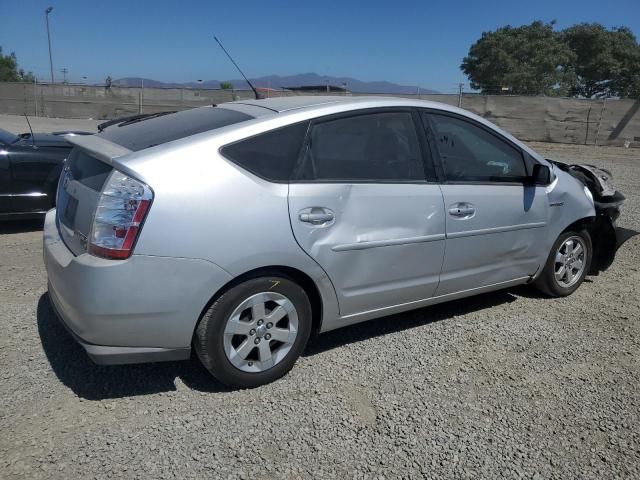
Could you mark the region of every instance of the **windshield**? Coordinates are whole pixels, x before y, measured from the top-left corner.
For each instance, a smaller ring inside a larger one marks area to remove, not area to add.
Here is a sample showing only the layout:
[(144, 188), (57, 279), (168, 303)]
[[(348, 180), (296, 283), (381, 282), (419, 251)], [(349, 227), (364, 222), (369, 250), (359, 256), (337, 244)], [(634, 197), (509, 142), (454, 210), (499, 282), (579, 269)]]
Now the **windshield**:
[(12, 133), (2, 129), (0, 129), (0, 143), (8, 145), (14, 143), (20, 138), (16, 135)]

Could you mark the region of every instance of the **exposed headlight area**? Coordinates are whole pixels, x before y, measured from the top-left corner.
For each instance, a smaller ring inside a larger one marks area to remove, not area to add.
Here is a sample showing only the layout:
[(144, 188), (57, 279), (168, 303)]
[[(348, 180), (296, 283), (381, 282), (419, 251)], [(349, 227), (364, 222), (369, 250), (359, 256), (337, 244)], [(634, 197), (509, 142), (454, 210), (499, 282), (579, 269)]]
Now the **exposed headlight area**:
[(119, 171), (114, 170), (107, 181), (98, 201), (89, 243), (89, 253), (106, 259), (125, 259), (130, 257), (142, 223), (147, 213), (153, 197), (151, 189), (143, 183)]

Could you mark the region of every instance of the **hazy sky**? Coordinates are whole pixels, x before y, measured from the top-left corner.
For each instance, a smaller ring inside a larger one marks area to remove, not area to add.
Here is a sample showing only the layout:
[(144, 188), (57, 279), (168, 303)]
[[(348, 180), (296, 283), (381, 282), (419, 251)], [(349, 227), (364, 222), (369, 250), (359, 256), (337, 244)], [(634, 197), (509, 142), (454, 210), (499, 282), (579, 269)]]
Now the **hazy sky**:
[(467, 80), (458, 68), (470, 45), (484, 32), (506, 24), (519, 25), (538, 19), (546, 21), (556, 19), (558, 28), (581, 22), (600, 22), (607, 26), (628, 26), (640, 37), (640, 0), (619, 0), (437, 1), (386, 1), (370, 0), (365, 2), (309, 1), (211, 1), (61, 0), (0, 0), (0, 44), (5, 52), (15, 52), (22, 67), (45, 79), (49, 76), (48, 55), (44, 11), (49, 4), (55, 7), (50, 17), (55, 75), (61, 78), (60, 68), (67, 67), (71, 81), (87, 76), (90, 81), (102, 81), (108, 74), (114, 79), (127, 76), (137, 76), (166, 81), (185, 81), (239, 78), (237, 74), (214, 42), (213, 35), (219, 36), (249, 77), (273, 74), (285, 75), (308, 72), (369, 80), (385, 80), (448, 92), (454, 90), (457, 83)]

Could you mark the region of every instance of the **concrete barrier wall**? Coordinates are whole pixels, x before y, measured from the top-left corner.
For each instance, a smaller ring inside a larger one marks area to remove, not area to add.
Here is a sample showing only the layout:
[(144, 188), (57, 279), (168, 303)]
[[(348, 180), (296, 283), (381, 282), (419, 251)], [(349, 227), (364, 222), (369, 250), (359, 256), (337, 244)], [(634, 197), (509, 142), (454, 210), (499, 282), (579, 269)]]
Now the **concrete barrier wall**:
[(628, 142), (636, 146), (640, 146), (640, 101), (628, 100), (596, 100), (538, 97), (498, 96), (468, 96), (463, 98), (463, 107), (495, 123), (522, 140), (595, 145), (623, 145)]
[[(628, 100), (602, 100), (513, 96), (486, 96), (466, 93), (462, 98), (462, 107), (488, 119), (523, 140), (579, 144), (618, 145), (629, 144), (640, 147), (640, 101)], [(151, 113), (169, 110), (180, 110), (210, 104), (218, 104), (239, 99), (254, 98), (251, 91), (140, 88), (112, 87), (108, 89), (104, 87), (80, 85), (39, 85), (24, 83), (0, 83), (0, 113), (50, 117), (108, 119), (140, 113)], [(457, 95), (393, 95), (400, 97), (419, 98), (457, 106), (459, 99)], [(273, 95), (295, 95), (291, 92), (278, 92)]]
[(76, 85), (37, 85), (25, 83), (0, 83), (0, 113), (19, 114), (66, 118), (81, 118), (108, 119), (140, 113), (151, 113), (169, 110), (180, 110), (215, 103), (220, 103), (253, 96), (251, 92), (242, 91), (238, 92), (219, 90), (164, 89), (114, 87), (110, 88)]

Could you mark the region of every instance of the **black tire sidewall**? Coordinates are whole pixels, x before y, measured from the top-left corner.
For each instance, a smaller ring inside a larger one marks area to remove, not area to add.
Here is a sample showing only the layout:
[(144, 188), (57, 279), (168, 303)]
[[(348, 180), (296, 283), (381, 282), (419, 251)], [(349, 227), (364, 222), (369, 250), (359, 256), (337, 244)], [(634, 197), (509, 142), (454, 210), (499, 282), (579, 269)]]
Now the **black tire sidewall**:
[[(568, 296), (578, 289), (583, 282), (590, 269), (593, 251), (591, 238), (589, 234), (585, 229), (578, 231), (567, 231), (562, 233), (555, 242), (548, 257), (542, 277), (543, 283), (542, 287), (545, 292), (553, 296), (560, 297)], [(558, 249), (566, 239), (573, 236), (581, 237), (584, 241), (586, 246), (584, 269), (578, 281), (570, 287), (563, 287), (556, 282), (555, 275), (555, 256)]]
[[(197, 331), (196, 346), (196, 351), (205, 367), (221, 382), (231, 387), (250, 388), (269, 383), (285, 375), (293, 366), (304, 350), (312, 329), (312, 316), (310, 303), (304, 290), (290, 279), (282, 276), (265, 276), (248, 280), (231, 288), (218, 298), (205, 314)], [(284, 359), (271, 368), (263, 372), (255, 373), (243, 372), (231, 364), (224, 351), (224, 330), (228, 319), (239, 304), (254, 294), (267, 291), (276, 292), (282, 294), (292, 302), (298, 314), (298, 331), (296, 339), (292, 347)]]

